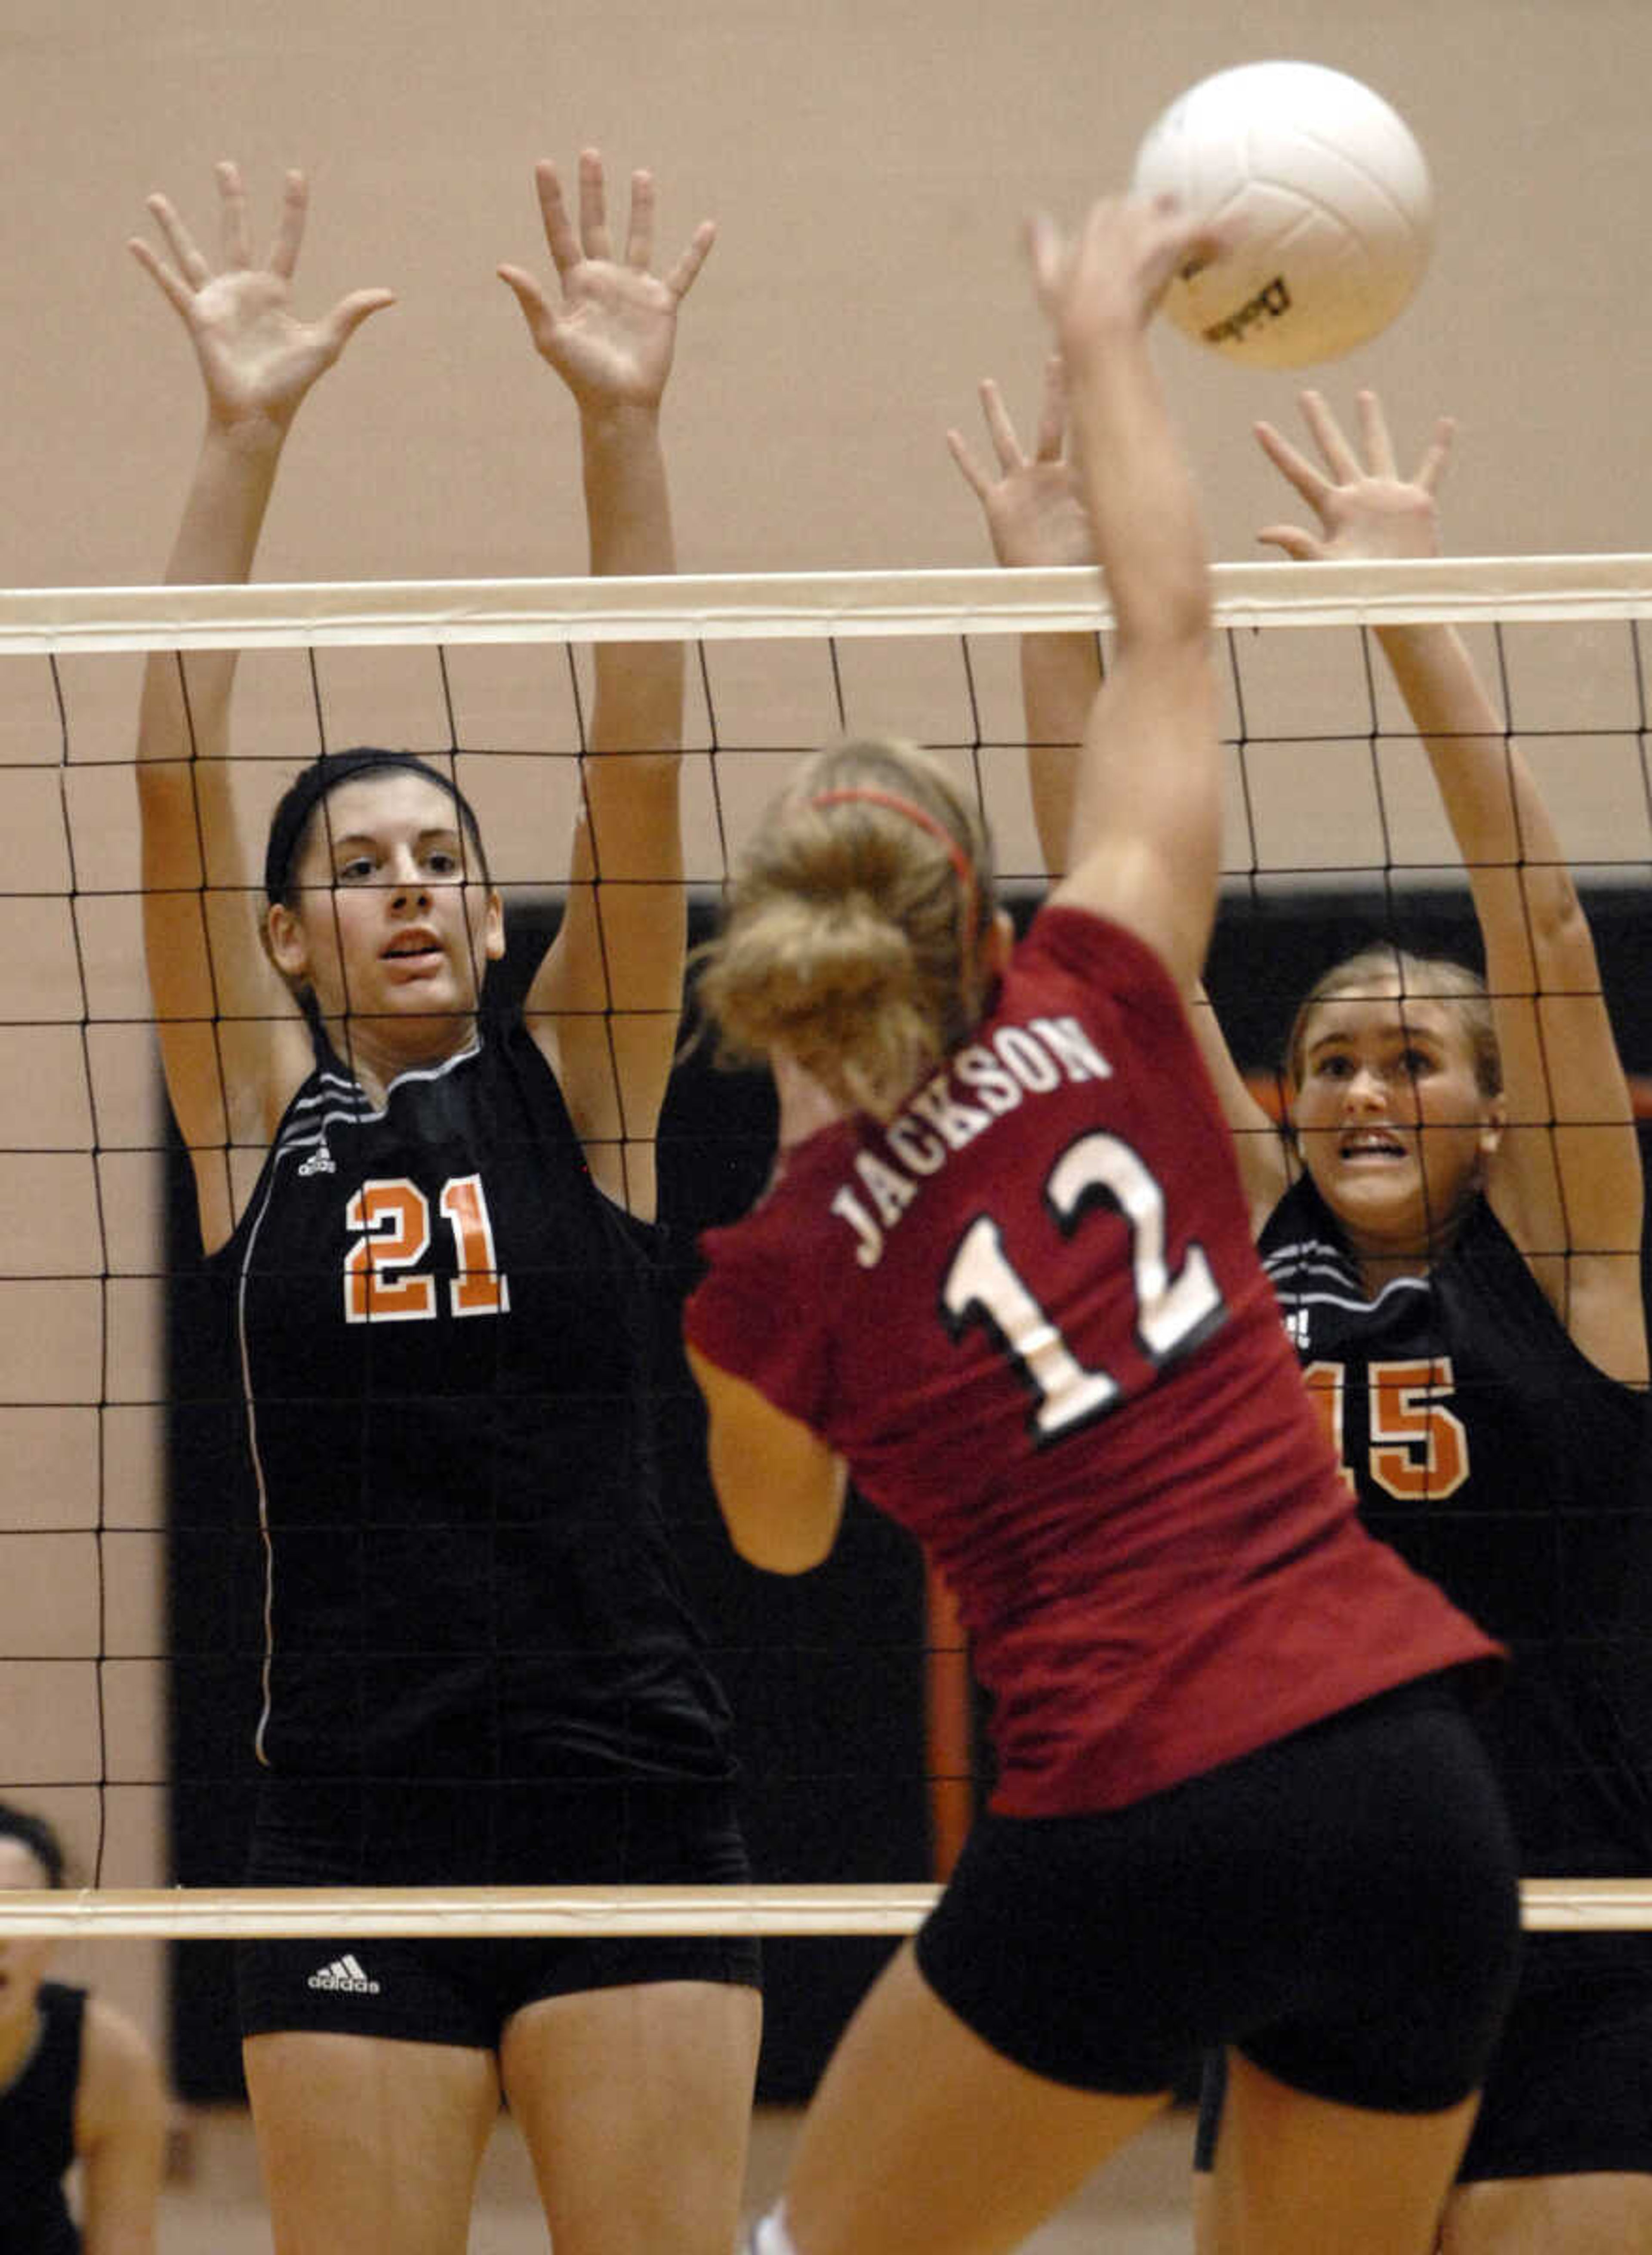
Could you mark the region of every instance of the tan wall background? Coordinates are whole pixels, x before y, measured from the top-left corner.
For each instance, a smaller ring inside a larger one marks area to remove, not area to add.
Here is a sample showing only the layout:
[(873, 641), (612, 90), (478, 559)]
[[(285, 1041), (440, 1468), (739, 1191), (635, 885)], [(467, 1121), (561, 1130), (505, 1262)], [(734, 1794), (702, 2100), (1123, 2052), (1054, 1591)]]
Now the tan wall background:
[[(1410, 118), (1435, 171), (1440, 238), (1431, 278), (1396, 329), (1323, 379), (1339, 401), (1374, 381), (1408, 433), (1449, 409), (1464, 425), (1445, 518), (1459, 553), (1564, 552), (1652, 548), (1652, 482), (1642, 411), (1652, 346), (1645, 221), (1652, 209), (1652, 11), (1644, 0), (1247, 0), (1098, 1), (571, 1), (152, 0), (0, 0), (0, 586), (139, 584), (158, 576), (198, 433), (196, 385), (182, 331), (123, 248), (156, 186), (208, 228), (214, 158), (239, 158), (265, 228), (285, 165), (308, 168), (314, 202), (299, 296), (309, 310), (368, 283), (400, 292), (306, 411), (285, 471), (260, 567), (268, 579), (439, 578), (574, 573), (583, 566), (571, 417), (492, 269), (503, 257), (545, 266), (530, 167), (595, 141), (616, 177), (645, 162), (660, 178), (663, 251), (709, 213), (722, 235), (686, 313), (668, 420), (684, 567), (715, 571), (975, 564), (986, 560), (974, 506), (946, 457), (945, 426), (975, 428), (974, 381), (993, 371), (1030, 420), (1044, 347), (1018, 242), (1022, 214), (1039, 204), (1067, 217), (1122, 176), (1141, 132), (1175, 92), (1215, 67), (1271, 54), (1312, 58), (1367, 78)], [(65, 842), (50, 682), (11, 659), (0, 700), (0, 984), (14, 1057), (0, 1184), (0, 1786), (52, 1806), (89, 1855), (100, 1770), (152, 1778), (160, 1755), (159, 1669), (137, 1658), (105, 1670), (101, 1725), (88, 1653), (158, 1648), (157, 1435), (151, 1072), (133, 952), (129, 782), (122, 773), (135, 678), (125, 660), (71, 676), (71, 825)], [(1293, 414), (1291, 378), (1244, 375), (1166, 336), (1162, 364), (1206, 485), (1218, 555), (1245, 558), (1279, 498), (1247, 428)], [(1645, 861), (1647, 818), (1632, 735), (1583, 755), (1560, 740), (1544, 757), (1576, 855)], [(1352, 769), (1293, 750), (1275, 762), (1271, 823), (1283, 858), (1371, 859), (1375, 819)], [(1532, 645), (1535, 709), (1557, 727), (1572, 706), (1627, 730), (1635, 692), (1624, 655), (1564, 629)], [(428, 673), (403, 660), (336, 664), (339, 734), (441, 740)], [(797, 742), (831, 726), (817, 675), (781, 689), (728, 662), (746, 740)], [(159, 1878), (160, 1796), (137, 1786), (106, 1798), (112, 1883)], [(481, 741), (536, 742), (542, 672), (487, 674), (467, 674)], [(905, 652), (856, 659), (875, 717), (923, 730), (929, 677)], [(254, 747), (283, 755), (306, 692), (272, 661)], [(156, 2017), (154, 1961), (110, 1945), (98, 1976)], [(1279, 664), (1279, 708), (1321, 704), (1318, 655)], [(536, 836), (507, 874), (525, 883), (558, 866)], [(95, 1542), (100, 1486), (125, 1532)], [(1418, 858), (1438, 843), (1419, 804)]]

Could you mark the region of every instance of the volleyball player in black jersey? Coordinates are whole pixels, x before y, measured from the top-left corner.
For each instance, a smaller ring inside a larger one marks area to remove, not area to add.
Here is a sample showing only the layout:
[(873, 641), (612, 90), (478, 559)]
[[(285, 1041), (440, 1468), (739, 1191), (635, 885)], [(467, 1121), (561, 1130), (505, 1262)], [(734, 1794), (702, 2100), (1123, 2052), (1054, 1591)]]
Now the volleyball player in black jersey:
[[(205, 1249), (231, 1314), (268, 1565), (261, 1794), (247, 1879), (259, 1884), (674, 1882), (744, 1878), (723, 1702), (706, 1670), (659, 1522), (649, 1412), (654, 1130), (677, 1036), (684, 943), (678, 785), (683, 660), (675, 646), (599, 644), (582, 819), (563, 921), (517, 1014), (485, 1003), (481, 974), (505, 940), (475, 818), (448, 773), (403, 755), (357, 750), (304, 770), (271, 825), (261, 913), (242, 898), (227, 760), (232, 659), (153, 660), (144, 680), (139, 745), (146, 945), (169, 1094), (193, 1165)], [(760, 2020), (753, 1949), (710, 1941), (337, 1941), (249, 1944), (239, 1965), (243, 2056), (278, 2249), (459, 2255), (478, 2166), (503, 2095), (529, 2144), (559, 2255), (725, 2255), (736, 2230)], [(711, 245), (707, 222), (663, 278), (651, 271), (653, 183), (635, 174), (624, 249), (611, 249), (601, 158), (581, 155), (577, 225), (548, 163), (537, 179), (558, 293), (518, 267), (499, 269), (578, 410), (594, 570), (656, 574), (674, 567), (658, 418), (680, 304)], [(387, 292), (358, 291), (313, 323), (291, 307), (306, 188), (291, 174), (271, 256), (252, 256), (239, 175), (220, 167), (223, 256), (209, 262), (164, 197), (150, 202), (171, 256), (132, 246), (187, 327), (207, 390), (207, 433), (167, 573), (174, 583), (244, 580), (294, 412)]]
[[(0, 1938), (0, 2245), (29, 2255), (154, 2255), (165, 2133), (165, 2101), (159, 2069), (148, 2042), (126, 2016), (83, 1987), (47, 1978), (51, 1939)], [(63, 1849), (52, 1826), (33, 1813), (0, 1803), (0, 1889), (41, 1889), (61, 1886), (65, 1869)], [(72, 2211), (65, 2181), (78, 2164), (78, 2198)]]
[[(1637, 1259), (1644, 1193), (1630, 1098), (1601, 993), (1592, 940), (1545, 808), (1452, 629), (1386, 629), (1379, 636), (1424, 748), (1466, 868), (1487, 974), (1374, 946), (1321, 977), (1299, 1010), (1287, 1052), (1290, 1135), (1283, 1140), (1234, 1065), (1208, 1008), (1197, 1014), (1237, 1148), (1262, 1250), (1305, 1369), (1372, 1526), (1515, 1653), (1511, 1683), (1482, 1716), (1529, 1876), (1636, 1877), (1652, 1869), (1652, 1525), (1636, 1471), (1647, 1373), (1646, 1324)], [(1528, 1935), (1523, 1977), (1441, 2230), (1444, 2255), (1592, 2255), (1652, 2244), (1652, 1944), (1636, 1934)], [(1262, 445), (1318, 520), (1317, 531), (1276, 524), (1262, 535), (1296, 558), (1402, 557), (1436, 552), (1435, 492), (1452, 438), (1442, 424), (1413, 477), (1400, 474), (1379, 402), (1361, 393), (1358, 452), (1311, 391), (1302, 401), (1324, 471), (1264, 425)], [(952, 439), (1005, 563), (1074, 562), (1075, 507), (1062, 460), (1059, 378), (1052, 376), (1033, 452), (1026, 455), (993, 388), (985, 394), (996, 474)], [(1035, 798), (1047, 852), (1065, 835), (1070, 755), (1096, 675), (1093, 638), (1043, 636), (1023, 644)], [(1208, 2177), (1201, 2178), (1200, 2245), (1224, 2248)], [(1217, 2129), (1216, 2092), (1206, 2090), (1199, 2159), (1208, 2167)]]

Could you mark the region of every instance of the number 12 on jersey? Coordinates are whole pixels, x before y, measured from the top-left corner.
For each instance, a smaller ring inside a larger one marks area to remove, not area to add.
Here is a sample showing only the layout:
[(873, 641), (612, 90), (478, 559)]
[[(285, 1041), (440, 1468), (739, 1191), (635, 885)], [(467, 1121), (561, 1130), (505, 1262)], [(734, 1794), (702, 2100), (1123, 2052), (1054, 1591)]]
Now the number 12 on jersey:
[[(1179, 1270), (1171, 1276), (1165, 1261), (1165, 1204), (1162, 1187), (1131, 1146), (1112, 1135), (1099, 1130), (1081, 1136), (1062, 1152), (1044, 1184), (1044, 1201), (1061, 1234), (1071, 1236), (1087, 1209), (1098, 1205), (1121, 1216), (1127, 1226), (1136, 1309), (1135, 1344), (1149, 1360), (1161, 1368), (1199, 1342), (1223, 1317), (1224, 1303), (1201, 1247), (1190, 1245)], [(1053, 1441), (1110, 1409), (1122, 1388), (1111, 1373), (1083, 1366), (1044, 1308), (1010, 1262), (996, 1221), (984, 1214), (970, 1224), (954, 1249), (941, 1290), (944, 1313), (954, 1338), (975, 1321), (982, 1322), (1034, 1392), (1033, 1432), (1040, 1444)]]

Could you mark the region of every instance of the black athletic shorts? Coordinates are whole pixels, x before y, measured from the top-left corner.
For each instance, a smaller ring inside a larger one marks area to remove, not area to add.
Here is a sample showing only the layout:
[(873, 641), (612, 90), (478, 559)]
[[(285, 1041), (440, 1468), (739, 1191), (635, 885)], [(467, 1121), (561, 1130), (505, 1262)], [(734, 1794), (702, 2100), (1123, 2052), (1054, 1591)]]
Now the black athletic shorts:
[(1061, 1819), (981, 1819), (916, 1946), (918, 1967), (943, 2001), (991, 2046), (1028, 2069), (1076, 2088), (1128, 2094), (1171, 2089), (1191, 2075), (1206, 2049), (1232, 2041), (1285, 2084), (1340, 2104), (1398, 2112), (1431, 2112), (1456, 2104), (1479, 2086), (1514, 1984), (1520, 1942), (1517, 1866), (1506, 1816), (1484, 1753), (1448, 1679), (1431, 1679), (1384, 1696), (1121, 1811)]
[[(246, 1879), (248, 1886), (744, 1884), (750, 1872), (728, 1786), (629, 1780), (566, 1786), (523, 1781), (492, 1788), (408, 1786), (358, 1789), (274, 1779), (262, 1793)], [(242, 2034), (313, 2029), (496, 2049), (506, 2021), (522, 2006), (542, 1999), (633, 1984), (687, 1980), (760, 1986), (759, 1947), (749, 1935), (639, 1936), (552, 1938), (308, 1937), (262, 1939), (237, 1945), (237, 1984)]]
[(1480, 2111), (1459, 2175), (1465, 2181), (1599, 2173), (1652, 2174), (1652, 1970), (1643, 1963), (1645, 1935), (1587, 1936), (1592, 1949), (1579, 1963), (1578, 1937), (1537, 1935), (1528, 1940), (1525, 1973), (1487, 2076)]
[[(1652, 1974), (1637, 1967), (1620, 1975), (1593, 1973), (1578, 1979), (1522, 1978), (1487, 2072), (1475, 2125), (1457, 2176), (1461, 2183), (1602, 2173), (1652, 2174)], [(1201, 2084), (1193, 2165), (1202, 2173), (1213, 2169), (1226, 2084), (1224, 2055), (1210, 2055)], [(1527, 1965), (1543, 1952), (1544, 1935), (1529, 1939)]]

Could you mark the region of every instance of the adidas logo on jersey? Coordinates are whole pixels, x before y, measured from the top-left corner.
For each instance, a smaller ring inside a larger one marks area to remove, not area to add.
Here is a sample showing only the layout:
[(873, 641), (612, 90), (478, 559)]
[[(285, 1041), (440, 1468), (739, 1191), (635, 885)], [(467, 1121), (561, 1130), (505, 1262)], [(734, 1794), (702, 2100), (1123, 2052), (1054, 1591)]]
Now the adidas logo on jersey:
[(313, 1990), (371, 1994), (381, 1993), (381, 1984), (369, 1978), (354, 1954), (346, 1956), (309, 1976), (307, 1985)]
[(301, 1177), (335, 1172), (336, 1167), (325, 1143), (321, 1143), (299, 1166), (297, 1171)]

